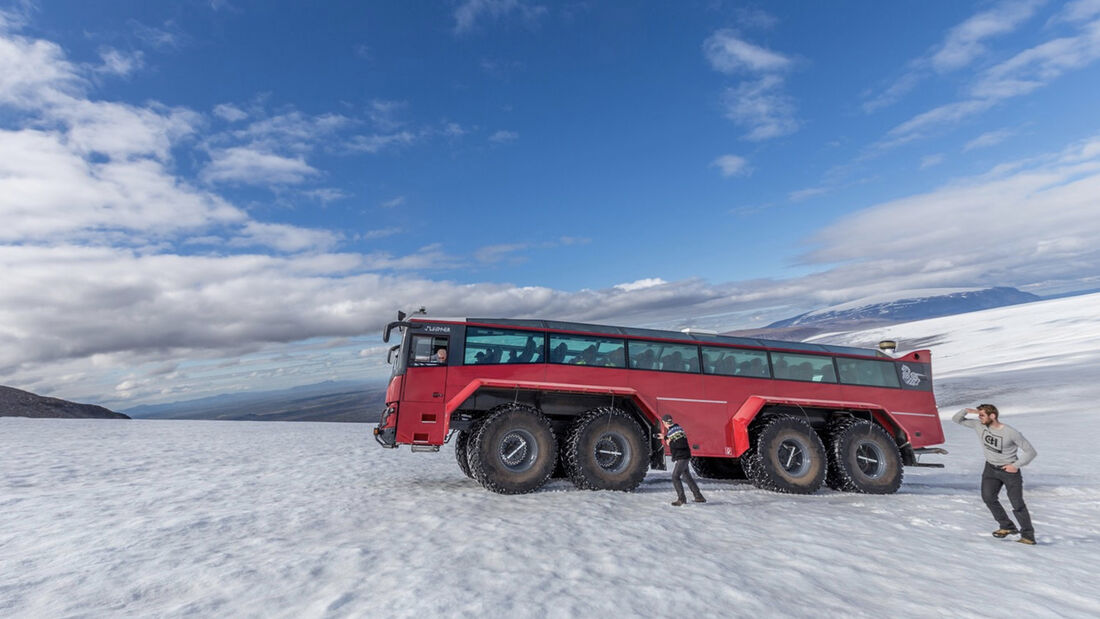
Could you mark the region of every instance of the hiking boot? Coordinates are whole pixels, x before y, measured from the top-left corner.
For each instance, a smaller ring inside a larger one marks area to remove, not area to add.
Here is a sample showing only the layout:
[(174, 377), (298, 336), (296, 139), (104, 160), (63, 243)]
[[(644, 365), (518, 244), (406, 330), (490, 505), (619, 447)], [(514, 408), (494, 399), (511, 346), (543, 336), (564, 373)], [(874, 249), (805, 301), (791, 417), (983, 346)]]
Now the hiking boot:
[(1014, 535), (1019, 533), (1019, 530), (1012, 528), (1010, 529), (1002, 528), (993, 532), (992, 535), (997, 538), (1004, 538), (1010, 535)]
[(694, 498), (694, 502), (699, 503), (706, 503), (706, 499), (701, 495)]
[(1021, 537), (1017, 542), (1029, 545), (1036, 545), (1036, 542), (1034, 538), (1028, 537)]
[(678, 499), (670, 504), (673, 506), (681, 506), (685, 504), (685, 500), (683, 499)]

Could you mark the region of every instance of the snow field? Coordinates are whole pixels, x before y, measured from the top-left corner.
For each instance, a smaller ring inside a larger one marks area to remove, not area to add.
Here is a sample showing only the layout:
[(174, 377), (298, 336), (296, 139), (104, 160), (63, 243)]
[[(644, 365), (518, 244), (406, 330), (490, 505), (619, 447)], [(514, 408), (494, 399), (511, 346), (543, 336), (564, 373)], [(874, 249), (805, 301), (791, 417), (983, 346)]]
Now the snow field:
[(373, 443), (368, 425), (256, 422), (67, 420), (0, 418), (0, 617), (200, 616), (204, 617), (601, 616), (987, 617), (991, 616), (1100, 617), (1094, 574), (1100, 573), (1100, 460), (1096, 447), (1100, 319), (1090, 310), (1100, 298), (1093, 295), (924, 321), (844, 338), (932, 340), (937, 390), (944, 416), (979, 401), (994, 401), (1036, 447), (1040, 456), (1025, 469), (1025, 492), (1040, 544), (1034, 548), (988, 535), (996, 526), (979, 497), (982, 452), (974, 432), (944, 420), (949, 455), (927, 459), (946, 463), (946, 469), (909, 469), (897, 495), (873, 496), (821, 491), (811, 496), (778, 495), (742, 483), (700, 480), (709, 503), (676, 508), (668, 472), (652, 471), (634, 494), (576, 491), (567, 481), (554, 481), (541, 492), (520, 496), (494, 496), (460, 473), (449, 445), (436, 455), (384, 450)]

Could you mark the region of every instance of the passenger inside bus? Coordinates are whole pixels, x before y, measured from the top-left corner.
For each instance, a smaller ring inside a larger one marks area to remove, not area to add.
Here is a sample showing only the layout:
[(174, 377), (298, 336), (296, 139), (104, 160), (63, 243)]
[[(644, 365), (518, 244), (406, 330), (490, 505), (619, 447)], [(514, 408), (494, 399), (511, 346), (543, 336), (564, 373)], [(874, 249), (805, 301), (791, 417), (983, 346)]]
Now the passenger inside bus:
[(655, 365), (655, 354), (653, 350), (647, 348), (645, 351), (634, 356), (633, 367), (640, 369), (653, 369)]
[(583, 350), (577, 357), (573, 359), (572, 363), (582, 365), (596, 365), (596, 345), (592, 344)]
[(679, 351), (673, 351), (673, 352), (663, 357), (662, 362), (661, 369), (667, 371), (684, 371), (685, 368), (682, 356)]
[(568, 352), (568, 348), (565, 342), (561, 342), (550, 352), (550, 363), (563, 363), (565, 356)]

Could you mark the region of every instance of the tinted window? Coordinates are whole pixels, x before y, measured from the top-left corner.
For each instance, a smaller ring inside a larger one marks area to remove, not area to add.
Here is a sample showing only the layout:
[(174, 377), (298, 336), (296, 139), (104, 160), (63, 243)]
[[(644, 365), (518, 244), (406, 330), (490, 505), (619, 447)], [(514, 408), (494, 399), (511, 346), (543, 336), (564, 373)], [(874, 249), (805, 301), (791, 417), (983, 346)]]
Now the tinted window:
[(414, 366), (437, 365), (447, 365), (448, 338), (445, 336), (413, 335), (411, 349), (411, 363)]
[(624, 341), (619, 339), (566, 335), (550, 335), (550, 344), (549, 362), (554, 363), (608, 367), (625, 367), (625, 354)]
[(771, 352), (773, 370), (775, 378), (818, 382), (837, 383), (832, 357)]
[(702, 347), (703, 355), (704, 373), (736, 376), (759, 377), (768, 378), (769, 374), (767, 353), (762, 351), (743, 350), (726, 348)]
[(900, 386), (896, 371), (893, 362), (843, 358), (837, 358), (837, 365), (842, 383), (859, 385), (889, 387), (896, 388)]
[(537, 363), (544, 361), (544, 337), (543, 333), (509, 330), (493, 329), (477, 327), (467, 327), (466, 332), (464, 363), (468, 365), (483, 364)]
[(630, 368), (680, 372), (698, 372), (698, 347), (690, 345), (650, 342), (643, 342), (631, 341), (630, 346)]

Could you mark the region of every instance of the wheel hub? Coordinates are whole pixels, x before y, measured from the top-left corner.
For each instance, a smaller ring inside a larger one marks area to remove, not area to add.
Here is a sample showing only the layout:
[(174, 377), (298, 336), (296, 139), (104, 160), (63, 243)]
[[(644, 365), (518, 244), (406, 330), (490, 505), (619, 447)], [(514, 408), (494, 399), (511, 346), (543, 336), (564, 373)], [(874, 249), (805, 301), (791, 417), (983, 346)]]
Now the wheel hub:
[(856, 465), (861, 472), (867, 477), (871, 479), (876, 479), (884, 475), (886, 467), (886, 461), (884, 453), (877, 444), (869, 441), (862, 441), (856, 446), (855, 453)]
[(806, 454), (806, 446), (797, 440), (791, 439), (785, 439), (780, 444), (777, 451), (778, 463), (783, 470), (793, 477), (799, 477), (807, 473), (810, 467), (810, 461)]
[(621, 472), (630, 461), (630, 450), (629, 443), (620, 436), (613, 433), (605, 433), (599, 437), (594, 446), (594, 457), (598, 466), (607, 472)]
[(534, 437), (529, 431), (516, 429), (503, 436), (499, 444), (499, 455), (501, 463), (508, 469), (514, 472), (520, 472), (531, 468), (538, 456), (538, 446)]

